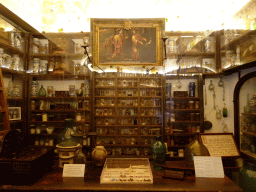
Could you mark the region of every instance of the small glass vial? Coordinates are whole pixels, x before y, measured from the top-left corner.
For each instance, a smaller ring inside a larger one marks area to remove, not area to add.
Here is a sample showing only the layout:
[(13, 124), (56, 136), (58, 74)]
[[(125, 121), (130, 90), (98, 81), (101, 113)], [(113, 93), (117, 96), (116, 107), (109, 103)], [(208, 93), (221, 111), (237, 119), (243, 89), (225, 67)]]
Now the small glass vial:
[(81, 113), (77, 113), (76, 116), (76, 121), (81, 121), (82, 118)]
[(35, 141), (35, 146), (38, 146), (39, 144), (39, 139), (37, 137)]
[(38, 73), (39, 72), (40, 64), (40, 59), (38, 58), (34, 58), (33, 63), (33, 73)]
[(30, 134), (35, 134), (36, 129), (35, 131), (35, 125), (30, 125)]
[(189, 101), (189, 109), (195, 109), (195, 105), (194, 101)]
[(33, 52), (34, 54), (38, 54), (39, 53), (39, 49), (40, 43), (39, 38), (33, 38)]
[(47, 96), (49, 97), (53, 97), (53, 86), (47, 86)]
[(13, 54), (13, 69), (15, 70), (19, 70), (20, 60), (20, 59), (19, 55), (15, 54), (14, 56)]
[(44, 139), (40, 139), (40, 144), (41, 146), (45, 145), (45, 143)]
[(32, 100), (31, 103), (31, 110), (36, 110), (36, 104), (35, 100)]
[(170, 116), (171, 122), (175, 122), (175, 113), (171, 113)]
[(48, 66), (48, 61), (46, 60), (40, 60), (39, 65), (40, 63), (39, 69), (40, 67), (40, 74), (47, 74), (48, 70), (47, 68)]
[(55, 140), (51, 139), (49, 141), (49, 146), (53, 146), (54, 145), (54, 141)]
[(47, 113), (43, 113), (42, 116), (42, 121), (47, 121), (48, 120), (47, 117)]
[(20, 93), (20, 89), (19, 85), (14, 85), (13, 96), (14, 97), (20, 97), (21, 96)]

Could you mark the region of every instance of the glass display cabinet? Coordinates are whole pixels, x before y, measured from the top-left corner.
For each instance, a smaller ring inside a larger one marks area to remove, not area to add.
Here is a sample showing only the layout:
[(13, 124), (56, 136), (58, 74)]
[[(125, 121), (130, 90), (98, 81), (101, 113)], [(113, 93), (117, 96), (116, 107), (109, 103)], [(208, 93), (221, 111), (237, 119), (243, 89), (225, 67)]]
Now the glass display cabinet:
[(256, 72), (251, 72), (241, 78), (238, 82), (235, 88), (234, 93), (234, 107), (235, 115), (234, 119), (235, 131), (235, 137), (237, 144), (238, 148), (240, 149), (241, 155), (245, 157), (245, 158), (254, 159), (256, 158), (256, 148), (255, 150), (256, 144)]

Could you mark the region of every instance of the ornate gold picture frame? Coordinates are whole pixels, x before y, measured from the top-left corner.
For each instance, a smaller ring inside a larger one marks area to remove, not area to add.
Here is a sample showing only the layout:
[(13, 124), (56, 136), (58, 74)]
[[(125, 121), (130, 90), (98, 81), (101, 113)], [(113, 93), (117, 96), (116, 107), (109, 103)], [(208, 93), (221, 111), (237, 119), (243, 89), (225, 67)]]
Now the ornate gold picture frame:
[(91, 19), (91, 29), (93, 33), (93, 64), (96, 65), (147, 65), (158, 66), (162, 65), (162, 56), (163, 52), (162, 43), (162, 35), (164, 28), (165, 20), (161, 18), (154, 19)]

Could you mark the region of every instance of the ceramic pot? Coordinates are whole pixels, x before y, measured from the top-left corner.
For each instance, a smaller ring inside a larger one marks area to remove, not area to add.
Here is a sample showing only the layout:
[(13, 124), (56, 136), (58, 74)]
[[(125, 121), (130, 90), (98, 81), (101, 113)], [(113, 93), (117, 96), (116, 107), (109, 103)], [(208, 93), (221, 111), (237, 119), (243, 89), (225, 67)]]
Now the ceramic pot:
[(54, 130), (54, 127), (47, 127), (46, 130), (48, 134), (52, 134)]
[(96, 146), (92, 151), (91, 156), (95, 165), (98, 166), (103, 166), (108, 153), (106, 149), (105, 150), (104, 146)]

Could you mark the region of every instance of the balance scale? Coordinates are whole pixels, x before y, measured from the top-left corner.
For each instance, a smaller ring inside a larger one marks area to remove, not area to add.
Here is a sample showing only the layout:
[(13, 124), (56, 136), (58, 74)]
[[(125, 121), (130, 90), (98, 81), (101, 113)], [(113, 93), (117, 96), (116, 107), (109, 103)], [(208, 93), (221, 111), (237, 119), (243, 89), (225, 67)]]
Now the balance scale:
[(59, 167), (63, 168), (64, 164), (74, 164), (74, 160), (76, 151), (77, 151), (80, 146), (79, 142), (76, 146), (60, 146), (58, 143), (56, 146), (59, 156)]

